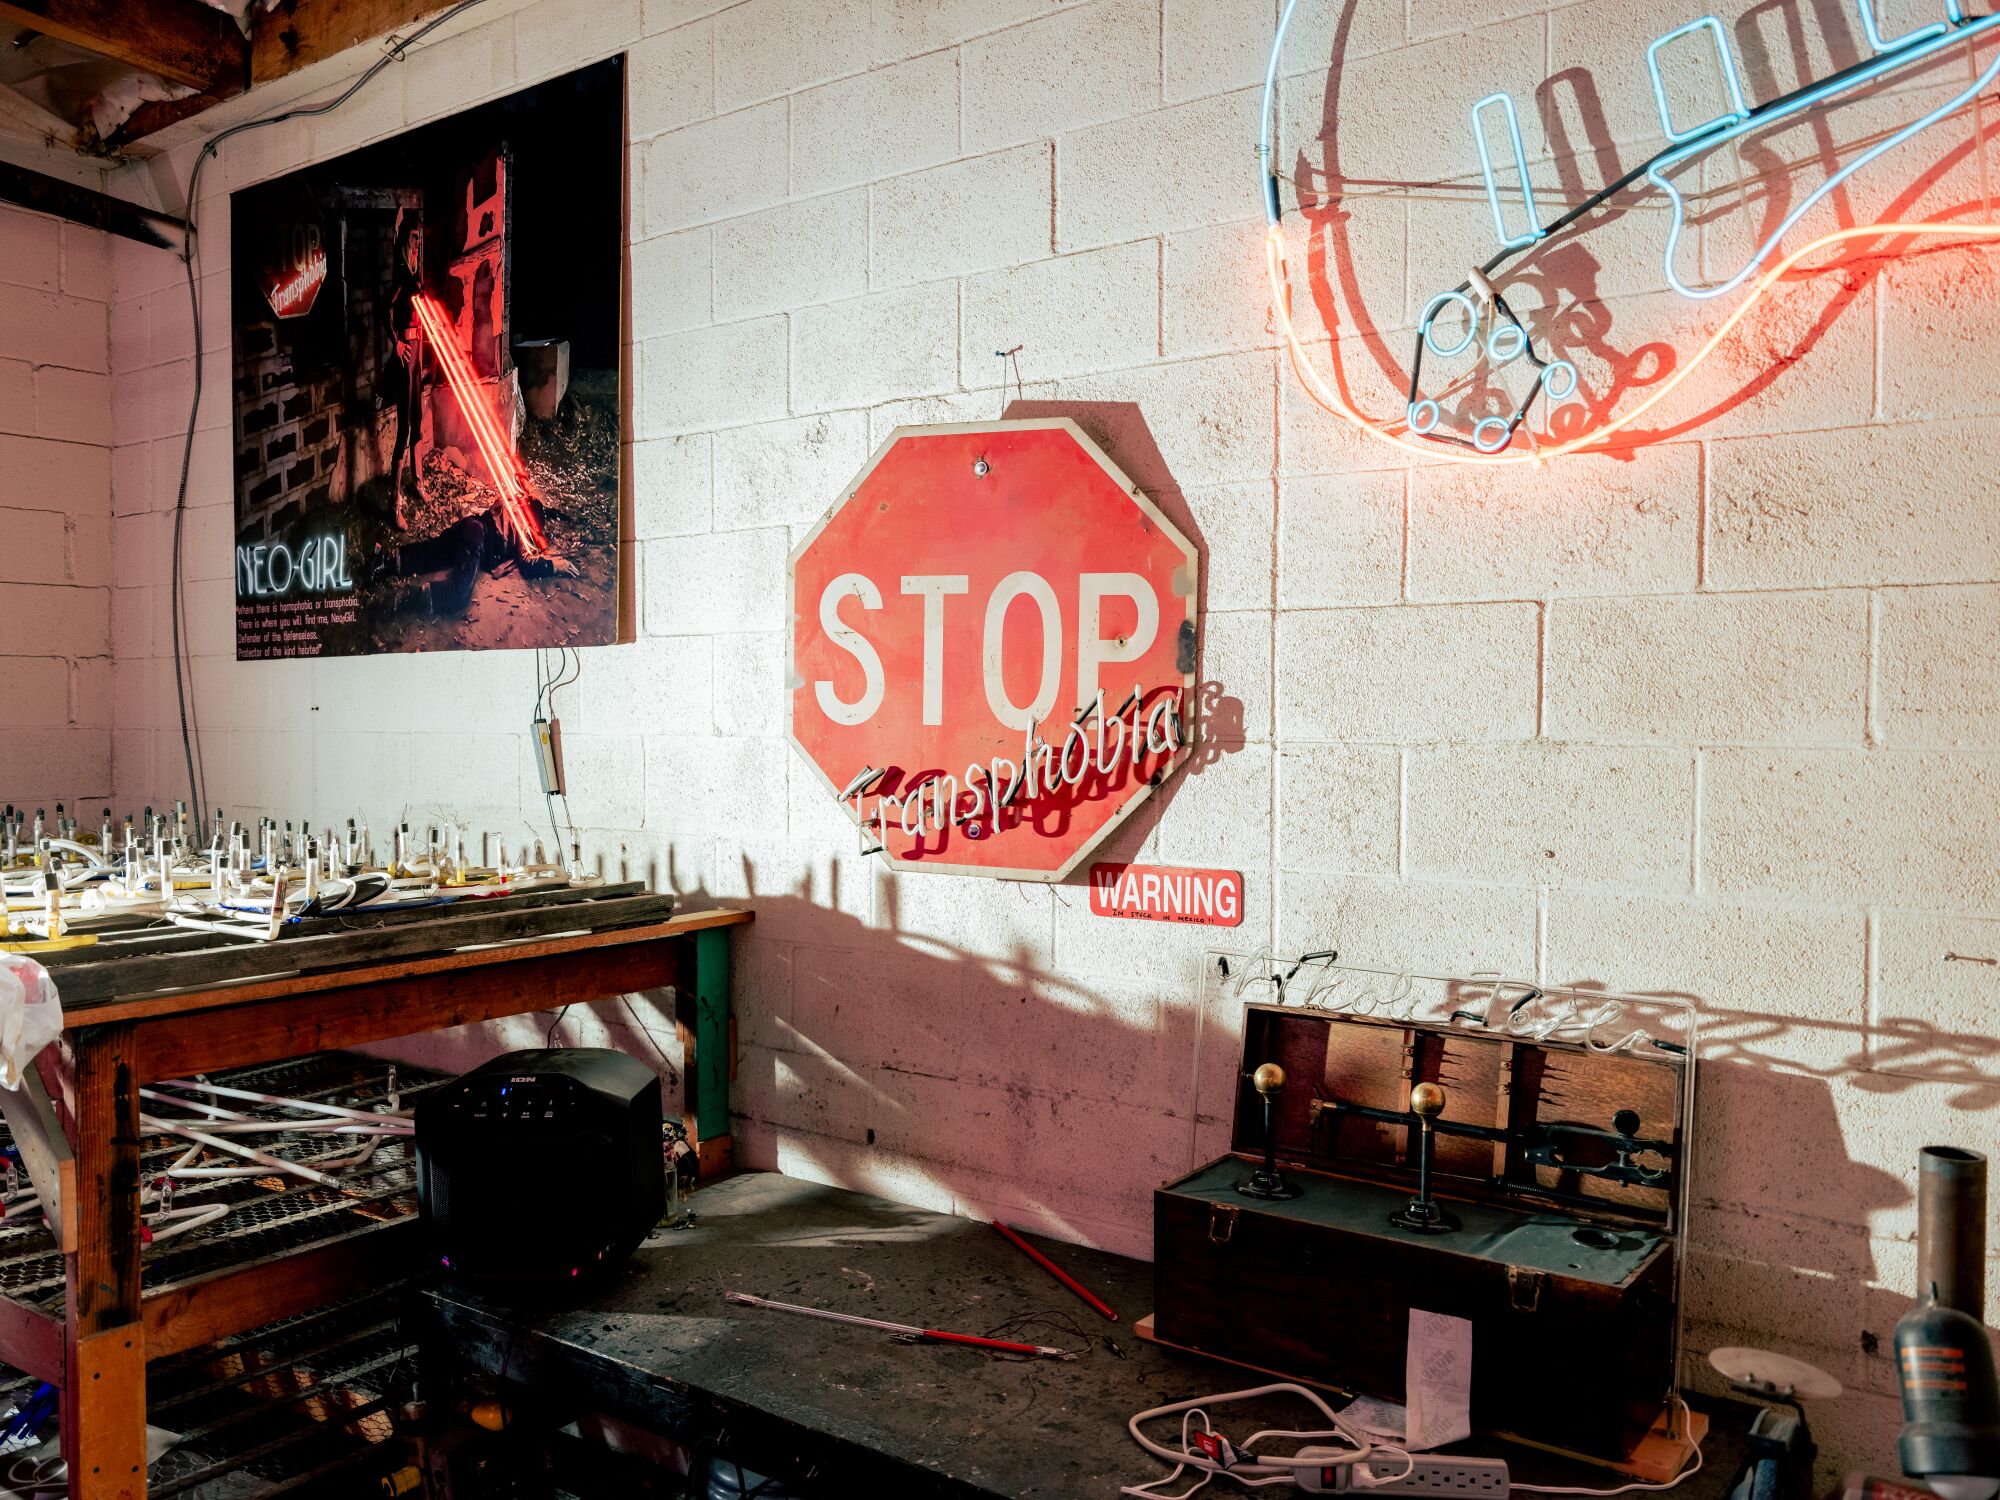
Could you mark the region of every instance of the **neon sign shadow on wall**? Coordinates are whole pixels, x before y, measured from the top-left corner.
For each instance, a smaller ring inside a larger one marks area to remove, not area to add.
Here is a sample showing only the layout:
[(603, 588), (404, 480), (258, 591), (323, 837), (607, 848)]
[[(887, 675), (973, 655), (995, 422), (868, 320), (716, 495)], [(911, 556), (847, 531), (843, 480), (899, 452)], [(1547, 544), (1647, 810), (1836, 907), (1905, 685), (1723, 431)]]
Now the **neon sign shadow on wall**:
[[(1266, 263), (1275, 308), (1297, 376), (1316, 403), (1382, 442), (1418, 454), (1464, 462), (1539, 462), (1574, 451), (1605, 451), (1614, 436), (1672, 392), (1705, 360), (1777, 281), (1819, 251), (1857, 238), (1910, 237), (2000, 241), (2000, 225), (1886, 221), (1834, 231), (1779, 257), (1779, 246), (1804, 215), (1862, 167), (1968, 105), (2000, 76), (2000, 51), (1960, 93), (1846, 162), (1797, 204), (1734, 275), (1712, 286), (1691, 287), (1674, 266), (1688, 208), (1670, 171), (1749, 132), (1821, 106), (1899, 69), (2000, 28), (2000, 14), (1966, 17), (1958, 0), (1943, 0), (1945, 18), (1892, 39), (1883, 37), (1871, 0), (1854, 0), (1874, 56), (1754, 109), (1747, 106), (1725, 30), (1715, 15), (1704, 16), (1657, 37), (1646, 49), (1646, 68), (1668, 146), (1545, 226), (1540, 220), (1514, 101), (1505, 91), (1488, 94), (1471, 107), (1470, 122), (1500, 249), (1453, 288), (1431, 298), (1420, 315), (1403, 420), (1383, 423), (1365, 416), (1312, 365), (1293, 320), (1278, 179), (1272, 167), (1274, 99), (1285, 39), (1299, 0), (1286, 0), (1266, 70), (1259, 148), (1267, 222)], [(1756, 276), (1749, 292), (1701, 346), (1643, 400), (1579, 437), (1542, 441), (1526, 422), (1536, 401), (1546, 394), (1551, 409), (1577, 398), (1581, 378), (1573, 362), (1545, 355), (1493, 280), (1509, 260), (1574, 225), (1643, 178), (1668, 195), (1672, 215), (1662, 256), (1668, 285), (1693, 300), (1720, 298)], [(1493, 370), (1525, 358), (1535, 371), (1526, 392), (1508, 415), (1483, 417), (1466, 434), (1450, 430), (1438, 400), (1421, 395), (1425, 354), (1452, 359), (1478, 344)], [(1698, 125), (1677, 127), (1660, 64), (1662, 50), (1695, 37), (1707, 37), (1726, 88), (1730, 106)], [(1491, 127), (1496, 121), (1521, 186), (1520, 226), (1511, 226), (1502, 198)], [(1441, 344), (1438, 323), (1449, 310), (1464, 319), (1463, 335)]]

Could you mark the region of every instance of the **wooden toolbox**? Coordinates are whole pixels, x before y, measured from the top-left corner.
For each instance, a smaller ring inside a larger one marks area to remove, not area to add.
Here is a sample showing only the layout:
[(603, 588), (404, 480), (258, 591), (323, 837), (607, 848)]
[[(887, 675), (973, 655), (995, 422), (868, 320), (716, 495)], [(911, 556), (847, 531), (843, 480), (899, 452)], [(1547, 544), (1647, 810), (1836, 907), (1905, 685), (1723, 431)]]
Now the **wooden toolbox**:
[[(1156, 1338), (1263, 1370), (1401, 1402), (1411, 1308), (1472, 1322), (1472, 1426), (1603, 1460), (1621, 1462), (1662, 1416), (1676, 1382), (1679, 1225), (1693, 1067), (1684, 1050), (1647, 1044), (1615, 1052), (1460, 1021), (1393, 1020), (1288, 1005), (1247, 1005), (1230, 1154), (1155, 1192)], [(1419, 1117), (1410, 1111), (1412, 1087), (1427, 1082), (1445, 1090), (1432, 1132), (1431, 1194), (1458, 1228), (1422, 1234), (1391, 1222), (1416, 1194)], [(1286, 1080), (1273, 1095), (1277, 1163), (1295, 1197), (1263, 1199), (1238, 1190), (1263, 1162), (1265, 1101), (1252, 1076), (1261, 1064), (1278, 1063)]]

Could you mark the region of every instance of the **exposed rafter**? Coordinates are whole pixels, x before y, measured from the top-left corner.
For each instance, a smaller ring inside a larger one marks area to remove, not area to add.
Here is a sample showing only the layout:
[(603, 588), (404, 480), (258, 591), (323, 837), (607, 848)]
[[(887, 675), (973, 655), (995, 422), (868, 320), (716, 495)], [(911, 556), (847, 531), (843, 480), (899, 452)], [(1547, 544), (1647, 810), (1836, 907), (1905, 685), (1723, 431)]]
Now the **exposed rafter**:
[(90, 122), (63, 122), (60, 131), (25, 130), (12, 100), (0, 100), (0, 127), (18, 134), (45, 133), (90, 151), (115, 155), (258, 84), (274, 81), (368, 41), (408, 29), (446, 9), (452, 0), (277, 0), (268, 8), (252, 7), (249, 39), (225, 13), (197, 0), (0, 0), (0, 27), (19, 26), (193, 91), (188, 97), (143, 102), (100, 140)]
[(228, 16), (196, 0), (0, 0), (0, 18), (218, 98), (241, 92), (249, 83), (249, 45)]
[(334, 55), (357, 44), (407, 26), (446, 8), (451, 0), (281, 0), (271, 9), (252, 12), (251, 73), (257, 83), (267, 82)]

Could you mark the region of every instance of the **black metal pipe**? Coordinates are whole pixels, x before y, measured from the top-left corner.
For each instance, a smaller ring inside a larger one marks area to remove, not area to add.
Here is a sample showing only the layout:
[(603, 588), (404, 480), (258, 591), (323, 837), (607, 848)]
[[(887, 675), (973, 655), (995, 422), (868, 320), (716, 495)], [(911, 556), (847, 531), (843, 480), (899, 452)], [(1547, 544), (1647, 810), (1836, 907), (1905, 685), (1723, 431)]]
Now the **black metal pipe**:
[(142, 243), (179, 252), (185, 243), (187, 230), (184, 220), (8, 162), (0, 162), (0, 200)]
[(1918, 1246), (1919, 1250), (1919, 1297), (1984, 1320), (1984, 1294), (1987, 1160), (1983, 1154), (1958, 1147), (1927, 1146), (1920, 1153)]

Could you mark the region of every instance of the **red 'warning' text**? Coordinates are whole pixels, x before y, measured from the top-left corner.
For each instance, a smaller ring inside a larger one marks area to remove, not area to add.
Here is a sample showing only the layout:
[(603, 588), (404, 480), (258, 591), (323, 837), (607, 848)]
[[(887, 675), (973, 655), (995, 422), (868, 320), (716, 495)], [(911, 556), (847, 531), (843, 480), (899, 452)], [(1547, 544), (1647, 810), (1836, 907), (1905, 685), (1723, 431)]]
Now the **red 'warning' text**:
[(1092, 865), (1089, 878), (1091, 910), (1095, 915), (1234, 927), (1243, 921), (1241, 872), (1109, 863)]

